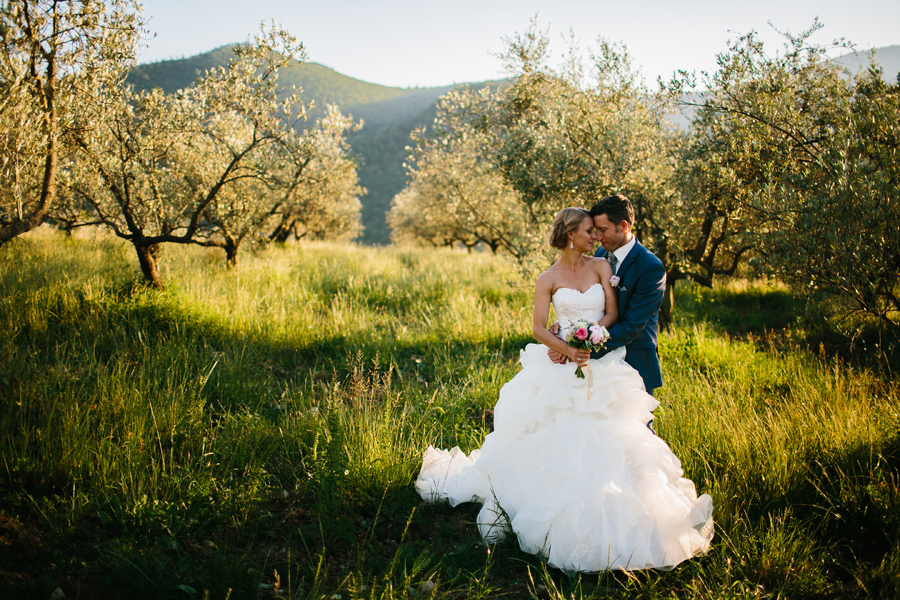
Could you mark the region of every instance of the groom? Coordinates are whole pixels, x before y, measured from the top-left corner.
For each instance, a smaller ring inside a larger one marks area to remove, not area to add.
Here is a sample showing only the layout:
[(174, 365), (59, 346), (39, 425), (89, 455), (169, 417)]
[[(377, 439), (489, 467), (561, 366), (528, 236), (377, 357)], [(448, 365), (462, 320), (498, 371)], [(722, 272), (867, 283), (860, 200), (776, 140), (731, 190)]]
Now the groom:
[(630, 201), (622, 194), (615, 194), (598, 202), (589, 210), (594, 222), (595, 234), (601, 245), (594, 256), (607, 258), (612, 265), (617, 296), (619, 320), (609, 328), (610, 337), (603, 350), (591, 356), (597, 359), (611, 350), (624, 346), (626, 350), (625, 361), (637, 370), (643, 380), (646, 391), (652, 395), (655, 390), (663, 385), (657, 347), (658, 317), (666, 286), (666, 275), (664, 266), (656, 256), (637, 241), (632, 232), (634, 221), (634, 210)]
[[(666, 285), (665, 268), (657, 257), (638, 242), (632, 232), (634, 221), (634, 210), (630, 201), (622, 194), (615, 194), (598, 202), (589, 210), (594, 223), (594, 235), (601, 244), (594, 256), (607, 258), (612, 265), (615, 278), (611, 280), (617, 293), (619, 320), (609, 328), (610, 337), (601, 351), (592, 354), (592, 358), (599, 358), (614, 349), (624, 346), (626, 350), (625, 361), (637, 370), (643, 380), (646, 391), (652, 395), (654, 390), (662, 386), (662, 377), (657, 348), (658, 316)], [(556, 362), (562, 362), (566, 357), (551, 351), (549, 356)]]

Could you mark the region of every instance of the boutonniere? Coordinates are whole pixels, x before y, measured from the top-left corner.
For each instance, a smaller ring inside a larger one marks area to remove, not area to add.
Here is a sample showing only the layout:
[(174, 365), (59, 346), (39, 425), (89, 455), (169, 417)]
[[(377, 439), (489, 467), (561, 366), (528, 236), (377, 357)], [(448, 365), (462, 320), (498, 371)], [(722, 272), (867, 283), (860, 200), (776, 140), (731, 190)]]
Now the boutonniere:
[(620, 282), (620, 278), (616, 275), (612, 275), (609, 281), (610, 285), (614, 288), (618, 287), (618, 286)]

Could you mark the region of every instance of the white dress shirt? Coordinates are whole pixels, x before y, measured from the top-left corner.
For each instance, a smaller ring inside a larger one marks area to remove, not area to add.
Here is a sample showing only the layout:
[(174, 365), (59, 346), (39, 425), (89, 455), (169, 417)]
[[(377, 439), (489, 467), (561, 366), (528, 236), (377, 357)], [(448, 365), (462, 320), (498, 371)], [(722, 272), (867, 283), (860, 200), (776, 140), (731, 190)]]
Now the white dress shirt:
[(613, 251), (618, 261), (614, 269), (614, 275), (617, 271), (622, 262), (634, 246), (637, 241), (633, 235), (630, 241)]

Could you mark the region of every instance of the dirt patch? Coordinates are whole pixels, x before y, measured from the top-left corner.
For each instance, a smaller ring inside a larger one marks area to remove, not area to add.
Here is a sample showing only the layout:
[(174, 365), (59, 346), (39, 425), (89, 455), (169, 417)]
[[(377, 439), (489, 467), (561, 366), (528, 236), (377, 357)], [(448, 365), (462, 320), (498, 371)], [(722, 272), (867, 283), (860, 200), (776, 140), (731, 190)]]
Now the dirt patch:
[(0, 515), (0, 583), (7, 583), (19, 585), (26, 584), (41, 572), (35, 572), (35, 566), (47, 563), (45, 556), (48, 552), (41, 532), (12, 518), (5, 515)]

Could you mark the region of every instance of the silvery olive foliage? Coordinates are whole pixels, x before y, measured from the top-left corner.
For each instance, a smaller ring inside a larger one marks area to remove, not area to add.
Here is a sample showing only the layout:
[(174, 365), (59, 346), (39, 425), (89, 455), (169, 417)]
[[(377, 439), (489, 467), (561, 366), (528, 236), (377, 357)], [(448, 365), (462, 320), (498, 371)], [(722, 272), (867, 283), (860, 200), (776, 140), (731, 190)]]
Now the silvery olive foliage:
[[(555, 257), (545, 238), (555, 213), (566, 206), (590, 206), (601, 198), (620, 191), (630, 197), (636, 206), (639, 221), (638, 236), (652, 248), (677, 236), (681, 197), (676, 186), (677, 154), (685, 136), (666, 117), (668, 102), (666, 95), (650, 91), (633, 68), (626, 50), (601, 38), (588, 66), (578, 59), (577, 45), (558, 69), (549, 65), (549, 37), (534, 24), (527, 32), (509, 39), (501, 59), (512, 76), (509, 83), (474, 100), (473, 93), (456, 93), (444, 100), (433, 131), (417, 140), (417, 153), (428, 153), (428, 161), (415, 163), (409, 188), (394, 202), (412, 203), (422, 182), (417, 172), (434, 172), (440, 167), (457, 188), (463, 188), (470, 171), (451, 167), (453, 151), (465, 140), (476, 139), (467, 152), (477, 146), (478, 159), (470, 158), (467, 163), (481, 165), (482, 178), (497, 178), (505, 193), (502, 204), (512, 209), (497, 211), (508, 219), (503, 236), (512, 243), (500, 245), (528, 272), (545, 269)], [(434, 202), (431, 209), (420, 204), (420, 218), (440, 219), (443, 202)], [(490, 223), (480, 216), (493, 213), (486, 208), (464, 215), (484, 227)]]
[[(709, 287), (716, 278), (733, 276), (746, 265), (790, 283), (801, 293), (839, 314), (869, 316), (895, 327), (900, 306), (900, 242), (898, 184), (900, 109), (897, 84), (885, 84), (876, 69), (854, 76), (827, 58), (849, 48), (842, 40), (819, 46), (810, 39), (820, 26), (818, 22), (800, 35), (784, 34), (784, 47), (771, 54), (754, 33), (739, 37), (718, 58), (718, 68), (711, 73), (683, 74), (652, 92), (632, 68), (626, 49), (601, 38), (588, 68), (577, 59), (577, 47), (559, 69), (549, 67), (548, 37), (536, 27), (509, 40), (502, 58), (513, 77), (507, 85), (491, 90), (455, 92), (443, 99), (432, 131), (416, 133), (408, 188), (395, 198), (390, 219), (396, 239), (468, 244), (488, 241), (474, 233), (479, 227), (503, 232), (501, 247), (528, 270), (545, 268), (552, 258), (541, 238), (556, 211), (570, 205), (587, 206), (608, 194), (624, 192), (636, 206), (636, 236), (662, 260), (667, 270), (668, 292), (663, 304), (663, 323), (670, 317), (675, 283), (684, 278)], [(689, 110), (690, 125), (682, 131), (671, 120), (675, 103)]]
[[(827, 57), (847, 48), (842, 40), (823, 47), (809, 40), (820, 26), (816, 23), (800, 35), (785, 34), (784, 47), (770, 53), (753, 33), (743, 36), (719, 57), (719, 69), (699, 83), (704, 92), (686, 97), (696, 110), (690, 146), (683, 164), (684, 188), (730, 222), (734, 235), (723, 243), (732, 257), (748, 251), (759, 270), (792, 284), (795, 289), (830, 312), (847, 316), (863, 314), (895, 328), (900, 304), (897, 293), (900, 282), (900, 190), (898, 186), (900, 127), (900, 94), (896, 85), (887, 85), (875, 69), (853, 76)], [(683, 77), (673, 91), (683, 95), (687, 78)]]
[(490, 160), (490, 132), (479, 126), (485, 114), (497, 104), (498, 92), (487, 87), (476, 91), (469, 88), (453, 90), (438, 101), (437, 115), (430, 132), (420, 128), (411, 134), (415, 145), (410, 148), (408, 186), (394, 198), (388, 219), (394, 241), (432, 244), (436, 246), (447, 246), (459, 243), (469, 248), (483, 243), (495, 252), (501, 249), (520, 260), (526, 257), (533, 241), (523, 231), (522, 224), (526, 216), (517, 194), (506, 182)]
[(497, 142), (493, 160), (507, 182), (520, 194), (529, 219), (523, 226), (546, 233), (555, 214), (565, 206), (590, 206), (607, 195), (623, 193), (631, 199), (636, 209), (636, 233), (643, 243), (665, 257), (665, 245), (677, 240), (680, 234), (681, 200), (676, 184), (677, 159), (684, 136), (666, 117), (669, 106), (666, 96), (648, 88), (640, 74), (633, 67), (626, 48), (600, 37), (587, 65), (580, 61), (578, 45), (572, 42), (570, 55), (558, 68), (549, 67), (548, 36), (533, 24), (530, 30), (507, 41), (507, 50), (501, 57), (515, 78), (504, 94), (491, 125)]
[(306, 127), (310, 106), (303, 103), (298, 91), (280, 98), (277, 78), (279, 69), (295, 58), (303, 58), (303, 47), (286, 31), (276, 27), (264, 28), (252, 43), (236, 46), (234, 59), (226, 66), (205, 72), (193, 85), (170, 95), (157, 90), (138, 92), (121, 86), (107, 90), (101, 120), (78, 129), (75, 135), (79, 152), (71, 167), (68, 182), (69, 212), (85, 208), (85, 222), (102, 224), (134, 245), (146, 282), (162, 288), (157, 259), (163, 243), (180, 243), (223, 248), (229, 264), (235, 264), (239, 247), (247, 238), (264, 243), (285, 219), (322, 231), (339, 224), (340, 234), (350, 238), (359, 231), (359, 186), (343, 135), (354, 124), (332, 110), (317, 125)]
[(85, 119), (97, 106), (96, 90), (116, 85), (124, 75), (142, 31), (140, 14), (134, 2), (122, 0), (9, 0), (0, 4), (0, 37), (3, 47), (0, 57), (0, 220), (0, 245), (41, 224), (55, 205), (61, 166), (71, 154), (68, 136), (77, 121)]
[(346, 133), (358, 130), (363, 124), (343, 114), (336, 106), (331, 105), (313, 127), (304, 130), (301, 142), (296, 148), (293, 161), (282, 163), (280, 175), (283, 193), (269, 211), (274, 217), (274, 225), (260, 230), (262, 239), (283, 241), (289, 237), (349, 241), (357, 238), (362, 232), (360, 196), (366, 192), (359, 184), (357, 165), (352, 159)]
[(853, 82), (853, 97), (846, 105), (842, 121), (831, 134), (828, 145), (808, 172), (786, 194), (789, 203), (803, 207), (780, 216), (782, 224), (765, 259), (765, 265), (780, 278), (817, 298), (820, 290), (834, 296), (828, 311), (843, 316), (866, 315), (896, 330), (900, 324), (900, 192), (900, 86), (886, 84), (878, 72), (871, 72)]

